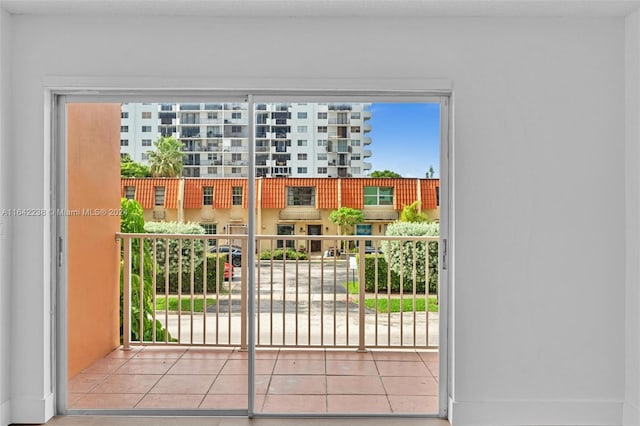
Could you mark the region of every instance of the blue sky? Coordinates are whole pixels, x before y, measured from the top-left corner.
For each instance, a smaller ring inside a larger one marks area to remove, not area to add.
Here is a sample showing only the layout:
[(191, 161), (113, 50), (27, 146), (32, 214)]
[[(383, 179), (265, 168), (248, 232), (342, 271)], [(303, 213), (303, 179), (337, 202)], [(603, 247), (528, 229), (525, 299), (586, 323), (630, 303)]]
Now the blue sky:
[(375, 103), (371, 105), (371, 118), (368, 122), (372, 130), (366, 135), (372, 139), (372, 143), (366, 148), (371, 150), (373, 155), (365, 161), (372, 162), (372, 171), (389, 169), (396, 172), (405, 177), (424, 177), (431, 164), (435, 171), (434, 177), (439, 177), (439, 157), (440, 123), (439, 104), (413, 103)]

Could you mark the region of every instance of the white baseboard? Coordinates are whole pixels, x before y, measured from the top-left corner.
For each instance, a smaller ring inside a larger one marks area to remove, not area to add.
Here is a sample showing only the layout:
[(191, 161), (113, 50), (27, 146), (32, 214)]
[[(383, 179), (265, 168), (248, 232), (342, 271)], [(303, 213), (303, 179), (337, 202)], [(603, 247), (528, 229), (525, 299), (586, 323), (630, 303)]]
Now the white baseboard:
[(8, 400), (3, 402), (0, 405), (0, 426), (7, 426), (10, 424), (11, 414), (11, 402), (12, 401)]
[(618, 426), (622, 425), (623, 415), (623, 403), (612, 401), (493, 401), (489, 402), (453, 402), (450, 419), (453, 426)]
[(623, 423), (622, 421), (623, 426), (640, 426), (640, 408), (636, 405), (627, 401), (625, 401), (623, 409)]
[(42, 399), (26, 398), (16, 398), (11, 401), (11, 419), (13, 423), (40, 424), (44, 424), (55, 415), (54, 398), (54, 394), (49, 394), (48, 396)]

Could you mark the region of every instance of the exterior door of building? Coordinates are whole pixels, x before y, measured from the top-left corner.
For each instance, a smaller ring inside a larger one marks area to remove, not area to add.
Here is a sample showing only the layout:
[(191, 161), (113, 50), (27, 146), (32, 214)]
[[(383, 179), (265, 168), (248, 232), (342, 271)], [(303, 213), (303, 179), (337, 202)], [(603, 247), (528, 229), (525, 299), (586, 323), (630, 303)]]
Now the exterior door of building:
[[(310, 240), (308, 250), (310, 252), (318, 252), (322, 251), (322, 244), (321, 240)], [(307, 235), (322, 235), (322, 225), (307, 225)]]

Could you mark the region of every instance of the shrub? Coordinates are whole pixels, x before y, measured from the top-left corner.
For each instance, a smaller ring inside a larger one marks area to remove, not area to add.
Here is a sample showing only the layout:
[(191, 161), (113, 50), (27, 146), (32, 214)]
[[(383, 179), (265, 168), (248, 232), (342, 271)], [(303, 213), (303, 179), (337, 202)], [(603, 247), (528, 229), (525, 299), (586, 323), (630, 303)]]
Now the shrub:
[[(204, 246), (204, 240), (186, 240), (170, 239), (159, 238), (156, 245), (157, 267), (159, 273), (163, 273), (166, 266), (166, 244), (169, 243), (169, 256), (168, 263), (170, 275), (177, 275), (179, 268), (179, 251), (181, 254), (182, 273), (190, 271), (192, 259), (192, 241), (193, 241), (193, 265), (194, 269), (199, 267), (203, 260)], [(160, 222), (149, 222), (144, 225), (146, 231), (150, 233), (167, 234), (177, 234), (198, 235), (205, 234), (204, 228), (196, 223)]]
[[(151, 341), (153, 330), (153, 308), (152, 304), (153, 284), (152, 274), (153, 270), (153, 261), (150, 251), (145, 243), (142, 252), (143, 290), (142, 300), (143, 322), (143, 335), (139, 336), (140, 324), (140, 239), (132, 239), (131, 245), (131, 339), (135, 341)], [(144, 233), (144, 225), (143, 210), (138, 201), (121, 198), (121, 205), (122, 212), (121, 219), (121, 233)], [(123, 315), (124, 261), (120, 261), (120, 336), (123, 337)], [(167, 331), (160, 322), (156, 320), (156, 340), (164, 341), (166, 335), (169, 341), (177, 341)]]
[(300, 253), (292, 249), (285, 249), (287, 250), (279, 249), (272, 250), (274, 251), (266, 250), (262, 251), (259, 256), (260, 260), (282, 260), (284, 256), (287, 259), (292, 259), (304, 260), (308, 259), (308, 255), (305, 253)]
[[(218, 275), (218, 279), (217, 283), (221, 285), (224, 281), (224, 266), (227, 261), (227, 254), (222, 254), (218, 256), (214, 253), (208, 253), (206, 257), (206, 266), (207, 272), (206, 277), (207, 289), (207, 293), (215, 293), (216, 287), (216, 272)], [(204, 262), (200, 261), (200, 264), (194, 268), (194, 294), (203, 294), (204, 283), (203, 278)], [(181, 276), (181, 293), (190, 293), (191, 289), (191, 273), (189, 269), (183, 269)], [(156, 282), (156, 292), (160, 294), (165, 294), (166, 277), (164, 272), (158, 272)], [(169, 275), (169, 294), (178, 294), (178, 274), (176, 272)]]
[[(396, 275), (403, 275), (405, 281), (411, 281), (414, 273), (414, 250), (415, 252), (415, 267), (416, 281), (424, 286), (427, 253), (428, 249), (429, 290), (433, 292), (437, 291), (438, 273), (438, 242), (418, 242), (393, 240), (381, 242), (381, 247), (384, 253), (385, 261)], [(391, 236), (439, 236), (439, 225), (435, 223), (424, 223), (396, 222), (388, 225), (386, 235)]]

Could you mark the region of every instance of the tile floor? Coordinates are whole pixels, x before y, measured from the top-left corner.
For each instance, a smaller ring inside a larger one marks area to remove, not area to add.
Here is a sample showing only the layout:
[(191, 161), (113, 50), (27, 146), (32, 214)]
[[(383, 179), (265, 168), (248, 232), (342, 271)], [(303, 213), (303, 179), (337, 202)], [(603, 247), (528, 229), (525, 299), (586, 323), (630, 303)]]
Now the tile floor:
[[(374, 350), (364, 353), (348, 350), (257, 349), (256, 358), (256, 412), (273, 413), (436, 413), (438, 406), (438, 352)], [(116, 350), (69, 380), (68, 387), (68, 409), (151, 409), (155, 408), (194, 409), (247, 409), (247, 353), (231, 349), (196, 347), (156, 347), (139, 348), (129, 351)]]

